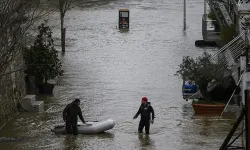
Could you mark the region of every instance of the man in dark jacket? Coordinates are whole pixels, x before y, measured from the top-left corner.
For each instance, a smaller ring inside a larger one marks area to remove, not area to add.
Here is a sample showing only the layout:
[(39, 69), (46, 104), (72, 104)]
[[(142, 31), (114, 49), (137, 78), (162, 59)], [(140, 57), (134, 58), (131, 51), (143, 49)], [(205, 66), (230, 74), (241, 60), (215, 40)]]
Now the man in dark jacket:
[(66, 106), (63, 111), (63, 119), (66, 124), (66, 130), (68, 134), (72, 134), (72, 131), (74, 135), (77, 135), (78, 133), (77, 123), (78, 117), (79, 115), (79, 117), (83, 123), (85, 123), (84, 118), (83, 119), (81, 108), (79, 107), (80, 103), (80, 100), (79, 99), (75, 99), (74, 101)]
[[(150, 123), (150, 119), (152, 124), (153, 124), (155, 116), (154, 115), (154, 110), (152, 106), (151, 107), (150, 103), (146, 97), (143, 97), (142, 99), (142, 103), (138, 111), (133, 118), (134, 119), (136, 119), (140, 113), (141, 117), (141, 119), (139, 124), (138, 131), (139, 133), (143, 133), (142, 132), (145, 125), (145, 127), (146, 134), (149, 134)], [(151, 117), (150, 115), (152, 112), (152, 119), (151, 121)]]

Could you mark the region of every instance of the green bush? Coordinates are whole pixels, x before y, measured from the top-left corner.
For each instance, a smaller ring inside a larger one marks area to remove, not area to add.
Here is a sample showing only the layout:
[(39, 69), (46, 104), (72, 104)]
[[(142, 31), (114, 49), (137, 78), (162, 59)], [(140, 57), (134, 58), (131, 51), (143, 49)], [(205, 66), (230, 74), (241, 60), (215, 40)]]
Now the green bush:
[(51, 29), (43, 23), (39, 26), (38, 27), (39, 33), (36, 38), (34, 43), (30, 48), (26, 48), (24, 52), (24, 59), (26, 67), (26, 73), (31, 76), (35, 76), (36, 78), (37, 79), (43, 83), (47, 83), (48, 79), (53, 79), (58, 76), (60, 76), (63, 74), (63, 70), (61, 68), (61, 63), (58, 57), (58, 53), (54, 47), (54, 46)]
[(230, 71), (224, 63), (220, 61), (216, 62), (211, 59), (211, 55), (205, 52), (204, 52), (202, 56), (200, 56), (195, 59), (192, 58), (188, 56), (184, 56), (182, 62), (179, 66), (179, 71), (178, 69), (175, 75), (176, 75), (180, 77), (185, 81), (190, 80), (195, 81), (195, 82), (199, 89), (204, 99), (208, 101), (212, 101), (212, 100), (207, 88), (211, 82), (217, 83), (217, 84), (222, 82), (225, 74), (226, 72)]
[(209, 19), (213, 20), (217, 20), (215, 15), (211, 10), (207, 15)]

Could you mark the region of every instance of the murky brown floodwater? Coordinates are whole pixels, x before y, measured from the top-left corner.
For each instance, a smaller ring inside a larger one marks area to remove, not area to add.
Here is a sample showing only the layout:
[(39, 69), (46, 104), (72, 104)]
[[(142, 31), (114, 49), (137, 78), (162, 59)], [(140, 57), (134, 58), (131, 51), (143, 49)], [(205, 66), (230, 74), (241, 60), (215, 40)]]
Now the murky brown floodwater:
[[(98, 2), (90, 8), (76, 8), (68, 13), (66, 21), (67, 29), (67, 53), (61, 57), (65, 73), (55, 90), (53, 96), (39, 96), (38, 99), (45, 101), (45, 108), (48, 112), (36, 113), (23, 113), (8, 123), (0, 132), (0, 149), (14, 150), (55, 149), (115, 149), (126, 150), (130, 149), (185, 150), (214, 150), (219, 148), (229, 131), (235, 119), (234, 115), (226, 114), (223, 118), (193, 115), (193, 110), (189, 102), (183, 100), (181, 94), (181, 87), (182, 81), (174, 75), (184, 55), (197, 56), (206, 50), (213, 53), (216, 48), (198, 48), (194, 46), (195, 40), (202, 39), (201, 26), (201, 19), (203, 11), (203, 1), (195, 0), (187, 2), (187, 31), (183, 33), (183, 0), (114, 0), (105, 2)], [(53, 125), (62, 122), (62, 109), (75, 98), (82, 99), (81, 107), (86, 120), (104, 120), (112, 117), (116, 122), (116, 126), (105, 134), (97, 135), (80, 135), (76, 137), (61, 135), (54, 135), (50, 131)], [(151, 136), (137, 135), (137, 128), (139, 120), (132, 119), (140, 104), (141, 96), (147, 96), (155, 109), (156, 115), (155, 123), (151, 127)], [(129, 32), (121, 33), (116, 29), (119, 7), (129, 7), (131, 14), (131, 28)], [(58, 13), (50, 17), (51, 24), (54, 28), (54, 36), (59, 37), (59, 22)]]

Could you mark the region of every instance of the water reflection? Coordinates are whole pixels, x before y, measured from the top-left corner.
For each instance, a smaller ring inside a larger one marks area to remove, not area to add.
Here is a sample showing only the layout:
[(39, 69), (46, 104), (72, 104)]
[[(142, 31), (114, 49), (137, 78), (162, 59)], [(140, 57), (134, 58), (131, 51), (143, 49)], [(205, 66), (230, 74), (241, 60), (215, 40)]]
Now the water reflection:
[[(212, 136), (213, 140), (209, 141), (197, 132), (206, 130), (199, 118), (193, 117), (193, 107), (181, 98), (181, 81), (173, 76), (184, 55), (198, 56), (203, 50), (194, 46), (194, 41), (202, 37), (200, 21), (203, 3), (197, 0), (189, 1), (193, 7), (189, 9), (192, 16), (188, 17), (189, 27), (186, 33), (182, 33), (182, 22), (178, 18), (182, 13), (182, 4), (174, 0), (165, 1), (161, 0), (152, 1), (148, 0), (133, 1), (129, 0), (98, 0), (90, 4), (95, 7), (80, 7), (86, 3), (78, 0), (79, 6), (68, 11), (65, 20), (67, 28), (67, 48), (66, 53), (59, 56), (65, 73), (54, 90), (54, 95), (38, 96), (36, 100), (44, 100), (46, 113), (24, 113), (18, 118), (8, 123), (0, 135), (14, 137), (24, 136), (35, 137), (33, 141), (11, 142), (0, 143), (0, 149), (14, 150), (19, 149), (42, 149), (117, 149), (122, 150), (133, 149), (186, 150), (192, 148), (204, 149), (203, 140), (207, 148), (216, 141), (223, 142), (221, 137)], [(75, 137), (71, 135), (55, 135), (50, 133), (50, 128), (62, 121), (62, 109), (77, 96), (83, 97), (82, 109), (85, 117), (94, 117), (103, 120), (113, 117), (117, 124), (114, 129), (110, 130), (113, 134), (89, 135), (79, 135)], [(138, 124), (129, 120), (132, 114), (131, 110), (137, 110), (136, 101), (140, 95), (146, 95), (152, 99), (158, 119), (152, 127), (152, 135), (139, 135), (135, 134)], [(130, 32), (121, 33), (116, 28), (119, 8), (125, 5), (130, 7), (132, 19)], [(50, 17), (57, 43), (60, 44), (60, 22), (57, 12)], [(213, 132), (220, 134), (228, 133), (228, 122), (214, 123)], [(108, 4), (102, 6), (98, 4)], [(2, 144), (7, 145), (2, 148)], [(197, 144), (201, 143), (199, 148)]]
[(87, 4), (84, 0), (84, 2), (80, 0), (77, 0), (76, 3), (78, 7), (83, 8), (88, 7), (86, 8), (95, 7), (99, 7), (103, 5), (108, 5), (108, 4), (113, 2), (115, 0), (100, 0), (88, 1)]
[(64, 146), (63, 150), (75, 150), (80, 149), (80, 147), (77, 142), (77, 140), (78, 136), (70, 135), (66, 135), (63, 142), (63, 148)]
[[(61, 149), (66, 150), (80, 150), (86, 148), (86, 146), (95, 149), (95, 148), (99, 148), (99, 145), (100, 141), (112, 141), (114, 137), (114, 134), (110, 133), (101, 133), (103, 134), (91, 135), (86, 135), (78, 134), (77, 136), (71, 135), (64, 135), (64, 137), (62, 143)], [(89, 143), (92, 143), (91, 146), (88, 146)]]
[(100, 134), (97, 136), (101, 139), (110, 138), (114, 138), (114, 134), (107, 132)]
[(142, 149), (146, 147), (152, 149), (154, 146), (154, 142), (150, 137), (150, 135), (144, 134), (138, 134), (138, 138), (140, 143), (140, 148), (142, 148)]

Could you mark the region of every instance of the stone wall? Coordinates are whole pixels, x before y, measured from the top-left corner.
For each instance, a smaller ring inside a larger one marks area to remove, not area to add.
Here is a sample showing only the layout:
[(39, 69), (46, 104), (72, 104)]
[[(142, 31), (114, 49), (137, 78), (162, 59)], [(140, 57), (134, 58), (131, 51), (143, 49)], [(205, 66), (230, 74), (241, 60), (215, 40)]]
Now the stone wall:
[[(0, 76), (0, 128), (11, 118), (18, 112), (18, 105), (19, 99), (26, 95), (25, 94), (25, 88), (24, 67), (23, 58), (20, 50), (16, 55), (16, 56), (14, 60), (8, 68), (3, 75)], [(14, 73), (9, 73), (12, 72)]]

